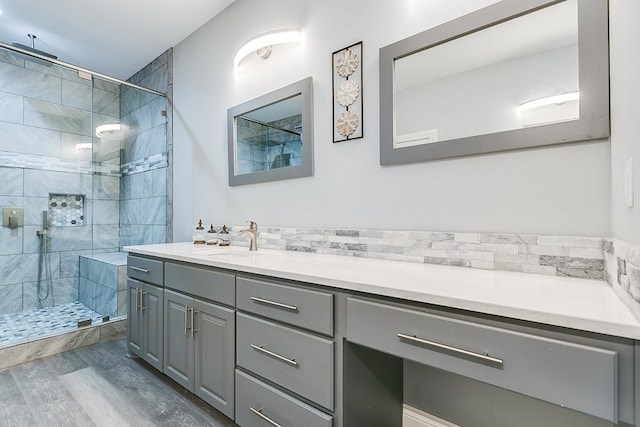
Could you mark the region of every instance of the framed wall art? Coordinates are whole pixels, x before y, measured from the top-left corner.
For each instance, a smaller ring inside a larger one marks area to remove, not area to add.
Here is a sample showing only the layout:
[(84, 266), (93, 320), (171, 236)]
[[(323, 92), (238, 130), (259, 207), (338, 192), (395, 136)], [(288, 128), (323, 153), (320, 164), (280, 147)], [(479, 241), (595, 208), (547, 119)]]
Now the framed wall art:
[(363, 137), (362, 66), (362, 41), (334, 52), (332, 58), (333, 117), (333, 143), (356, 139)]

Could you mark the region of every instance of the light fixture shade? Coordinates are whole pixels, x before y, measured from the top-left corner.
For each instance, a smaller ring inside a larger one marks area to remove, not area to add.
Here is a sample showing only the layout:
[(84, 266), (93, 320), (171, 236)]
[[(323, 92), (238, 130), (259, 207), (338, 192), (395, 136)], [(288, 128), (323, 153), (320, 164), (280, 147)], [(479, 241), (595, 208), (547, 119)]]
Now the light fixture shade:
[(301, 37), (300, 31), (296, 29), (290, 29), (288, 30), (282, 30), (264, 34), (250, 40), (243, 45), (237, 52), (234, 59), (234, 71), (237, 72), (240, 62), (249, 54), (263, 48), (277, 44), (290, 43), (295, 43), (300, 41)]
[(519, 104), (516, 110), (520, 113), (534, 109), (554, 104), (562, 104), (566, 102), (579, 100), (579, 91), (574, 91), (550, 96), (533, 100)]
[(107, 132), (120, 131), (122, 127), (121, 128), (121, 124), (117, 123), (115, 124), (105, 124), (97, 126), (95, 132), (96, 137), (101, 138), (102, 138), (105, 133)]

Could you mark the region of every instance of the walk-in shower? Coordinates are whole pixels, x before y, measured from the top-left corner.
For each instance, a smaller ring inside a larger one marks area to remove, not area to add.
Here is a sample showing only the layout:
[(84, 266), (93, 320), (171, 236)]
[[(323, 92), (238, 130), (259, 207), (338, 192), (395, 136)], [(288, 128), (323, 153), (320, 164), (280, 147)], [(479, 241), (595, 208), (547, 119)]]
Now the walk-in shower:
[(20, 223), (12, 219), (9, 225), (0, 227), (0, 348), (76, 328), (80, 322), (93, 324), (126, 316), (126, 255), (120, 251), (124, 245), (167, 242), (170, 238), (168, 224), (170, 188), (167, 103), (165, 94), (170, 86), (170, 51), (161, 56), (127, 81), (117, 79), (59, 61), (55, 56), (0, 42), (0, 210), (7, 208), (25, 215)]

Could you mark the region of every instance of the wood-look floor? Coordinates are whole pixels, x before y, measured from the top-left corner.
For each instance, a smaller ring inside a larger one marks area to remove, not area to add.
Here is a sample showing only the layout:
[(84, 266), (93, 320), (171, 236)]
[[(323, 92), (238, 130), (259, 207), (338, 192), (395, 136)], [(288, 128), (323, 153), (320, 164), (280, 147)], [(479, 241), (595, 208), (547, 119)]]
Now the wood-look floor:
[(91, 426), (119, 427), (134, 426), (202, 426), (231, 427), (236, 425), (194, 395), (186, 391), (167, 377), (137, 358), (128, 358), (125, 338), (82, 348), (24, 364), (0, 371), (0, 426), (40, 426), (44, 427)]

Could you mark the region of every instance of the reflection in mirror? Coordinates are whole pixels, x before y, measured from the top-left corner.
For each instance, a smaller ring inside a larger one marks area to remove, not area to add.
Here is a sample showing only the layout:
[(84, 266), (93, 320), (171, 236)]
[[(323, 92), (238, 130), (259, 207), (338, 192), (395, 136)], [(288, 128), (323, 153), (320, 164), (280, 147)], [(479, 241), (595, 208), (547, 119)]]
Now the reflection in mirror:
[(236, 143), (237, 159), (236, 174), (239, 175), (285, 167), (301, 165), (302, 149), (301, 130), (302, 132), (301, 94), (290, 98), (236, 117)]
[[(563, 94), (578, 94), (578, 45), (577, 0), (570, 0), (543, 9), (399, 59), (395, 61), (395, 127), (394, 147), (467, 137), (579, 118), (578, 99), (542, 104), (542, 99)], [(525, 103), (533, 100), (541, 100), (538, 107)], [(490, 46), (490, 49), (479, 49), (475, 46)]]
[(312, 157), (313, 153), (312, 128), (312, 79), (308, 78), (232, 108), (228, 110), (229, 142), (229, 185), (236, 185), (299, 177), (312, 175)]
[(606, 137), (609, 131), (608, 116), (608, 69), (607, 2), (603, 0), (577, 1), (526, 0), (521, 2), (504, 1), (380, 49), (381, 99), (381, 164), (404, 163)]

